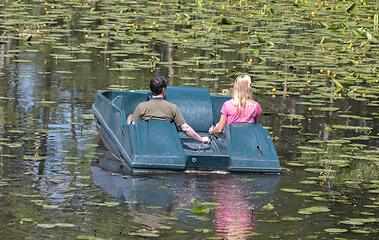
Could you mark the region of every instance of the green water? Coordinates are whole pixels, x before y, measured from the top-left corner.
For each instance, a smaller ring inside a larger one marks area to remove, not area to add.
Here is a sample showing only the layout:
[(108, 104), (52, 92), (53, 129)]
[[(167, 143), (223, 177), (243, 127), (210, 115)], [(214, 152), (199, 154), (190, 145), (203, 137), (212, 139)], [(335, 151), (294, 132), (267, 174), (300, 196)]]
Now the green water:
[[(36, 1), (0, 1), (0, 205), (0, 235), (2, 239), (142, 239), (150, 237), (161, 239), (269, 239), (374, 239), (378, 230), (379, 185), (378, 172), (379, 155), (378, 126), (379, 104), (377, 24), (373, 20), (378, 12), (374, 3), (359, 1), (351, 12), (344, 11), (353, 3), (349, 1), (290, 1), (268, 2), (232, 1), (165, 1), (159, 2), (137, 1), (62, 1), (48, 2)], [(103, 146), (97, 133), (91, 109), (98, 91), (107, 89), (148, 90), (148, 83), (153, 76), (164, 75), (172, 86), (206, 86), (211, 93), (230, 94), (235, 76), (244, 73), (253, 76), (253, 97), (263, 107), (261, 122), (271, 133), (283, 170), (281, 175), (205, 173), (154, 174), (128, 177)], [(211, 209), (208, 214), (192, 214), (190, 208), (203, 204)]]

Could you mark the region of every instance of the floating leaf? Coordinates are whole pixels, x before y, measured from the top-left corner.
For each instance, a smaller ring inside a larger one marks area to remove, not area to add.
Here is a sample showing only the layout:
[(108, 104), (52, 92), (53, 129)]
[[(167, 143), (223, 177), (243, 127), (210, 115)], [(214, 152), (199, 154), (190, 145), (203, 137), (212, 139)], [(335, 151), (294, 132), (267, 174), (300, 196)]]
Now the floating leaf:
[(147, 209), (160, 209), (163, 207), (159, 206), (146, 206)]
[(79, 184), (75, 184), (75, 186), (82, 187), (90, 186), (88, 185), (90, 184), (77, 183)]
[(327, 228), (329, 229), (324, 229), (324, 231), (332, 233), (341, 233), (349, 231), (346, 229), (332, 228)]
[(356, 9), (356, 3), (355, 2), (353, 3), (348, 7), (344, 10), (349, 13), (354, 10)]
[(180, 220), (176, 217), (162, 217), (167, 220), (172, 220), (173, 221)]
[(372, 35), (368, 29), (366, 29), (366, 36), (369, 41), (373, 42), (377, 42), (377, 39)]
[(266, 43), (266, 41), (263, 37), (259, 36), (257, 36), (257, 38), (260, 44), (261, 43)]
[(220, 203), (210, 202), (203, 202), (199, 204), (204, 205), (213, 206), (222, 205)]
[(26, 222), (35, 222), (31, 219), (29, 218), (22, 218), (21, 221)]
[(255, 181), (257, 179), (241, 179), (244, 181)]
[(144, 232), (139, 232), (137, 233), (129, 233), (129, 235), (135, 235), (145, 237), (159, 237), (160, 235), (156, 233)]
[(38, 227), (45, 228), (53, 228), (57, 225), (53, 224), (37, 224)]
[(340, 223), (354, 225), (363, 225), (364, 223), (359, 221), (345, 220), (344, 221), (340, 221)]
[(198, 205), (200, 206), (196, 206), (191, 209), (191, 212), (194, 213), (200, 214), (205, 213), (209, 213), (210, 211), (210, 209), (206, 206)]
[(274, 209), (274, 206), (270, 203), (269, 203), (261, 208), (264, 210), (270, 210)]
[(90, 120), (94, 119), (94, 115), (92, 114), (81, 114), (80, 117), (84, 119), (92, 119)]
[(47, 205), (42, 205), (44, 208), (55, 209), (59, 207), (56, 205), (49, 205), (45, 204)]
[(299, 217), (282, 217), (281, 219), (285, 221), (300, 221), (304, 219), (300, 217)]
[(293, 166), (298, 166), (299, 167), (306, 166), (306, 165), (302, 163), (292, 162), (287, 162), (286, 165)]
[(190, 216), (192, 215), (188, 216), (189, 217), (194, 218), (201, 221), (211, 221), (209, 220), (211, 219), (204, 216), (200, 216), (194, 215)]
[(55, 225), (59, 227), (77, 227), (77, 225), (69, 223), (56, 223)]
[(301, 214), (310, 214), (322, 212), (327, 212), (331, 211), (328, 207), (324, 206), (316, 206), (307, 208), (299, 209), (298, 213)]
[(259, 192), (255, 192), (255, 194), (267, 194), (269, 192), (263, 191), (257, 191)]
[(225, 18), (222, 18), (220, 23), (223, 25), (232, 25), (234, 24)]
[(37, 103), (44, 104), (54, 104), (57, 102), (53, 101), (37, 101)]
[(194, 229), (195, 232), (199, 232), (208, 233), (214, 231), (212, 229), (200, 228), (198, 229)]
[(298, 189), (284, 188), (280, 189), (281, 191), (295, 193), (302, 192), (302, 190)]
[(301, 181), (298, 183), (305, 184), (314, 184), (318, 183), (318, 182), (310, 180), (303, 180), (305, 181)]
[(342, 84), (338, 82), (338, 81), (333, 79), (333, 82), (335, 86), (335, 89), (342, 89), (343, 88)]
[(284, 128), (289, 128), (297, 129), (301, 128), (297, 125), (282, 125), (279, 127)]
[(91, 236), (83, 235), (82, 236), (78, 236), (77, 239), (81, 239), (94, 240), (106, 240), (104, 238), (96, 237), (92, 235)]
[(315, 200), (320, 201), (328, 201), (330, 200), (320, 197), (316, 197), (318, 196), (312, 198)]
[(159, 226), (160, 229), (167, 229), (165, 230), (170, 229), (173, 227), (167, 226)]
[(275, 10), (271, 8), (270, 9), (270, 16), (271, 18), (275, 18)]
[(104, 204), (108, 207), (114, 207), (119, 205), (119, 203), (117, 202), (104, 202)]
[(277, 220), (273, 219), (275, 220), (262, 220), (262, 222), (269, 223), (277, 223), (282, 221), (277, 219), (275, 219)]
[(366, 234), (372, 233), (368, 230), (356, 229), (352, 229), (354, 230), (351, 230), (351, 232), (355, 233)]
[(337, 107), (317, 107), (316, 109), (320, 111), (336, 111), (340, 109)]

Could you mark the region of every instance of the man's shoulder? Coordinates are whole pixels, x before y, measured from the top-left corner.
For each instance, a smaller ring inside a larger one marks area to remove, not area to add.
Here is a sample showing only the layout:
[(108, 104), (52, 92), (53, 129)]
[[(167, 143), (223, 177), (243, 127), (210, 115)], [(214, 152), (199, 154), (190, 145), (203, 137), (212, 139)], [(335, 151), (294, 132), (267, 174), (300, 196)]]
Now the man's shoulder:
[(178, 106), (173, 103), (166, 101), (168, 100), (164, 100), (160, 99), (162, 100), (151, 100), (145, 103), (150, 104), (154, 104), (163, 106), (176, 107)]
[(167, 105), (173, 107), (177, 107), (177, 105), (173, 103), (169, 102), (166, 100), (162, 101)]
[(142, 102), (138, 103), (138, 104), (136, 108), (142, 108), (147, 105), (148, 102)]
[(174, 108), (179, 108), (173, 103), (169, 102), (166, 100), (150, 100), (148, 101), (139, 103), (140, 107), (146, 107), (152, 105), (165, 107)]

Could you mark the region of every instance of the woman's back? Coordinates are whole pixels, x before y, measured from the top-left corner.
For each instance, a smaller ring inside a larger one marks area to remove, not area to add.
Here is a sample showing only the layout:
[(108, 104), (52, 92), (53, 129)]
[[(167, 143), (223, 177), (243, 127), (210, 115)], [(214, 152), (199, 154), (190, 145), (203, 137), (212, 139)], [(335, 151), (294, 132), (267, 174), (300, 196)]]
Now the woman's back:
[(226, 124), (231, 125), (229, 124), (237, 122), (248, 123), (255, 123), (255, 118), (260, 114), (262, 110), (260, 105), (256, 102), (249, 102), (245, 108), (244, 109), (242, 108), (240, 112), (241, 113), (239, 116), (237, 109), (237, 105), (236, 107), (233, 103), (233, 99), (225, 102), (221, 110), (221, 113), (225, 115), (227, 117), (227, 121)]

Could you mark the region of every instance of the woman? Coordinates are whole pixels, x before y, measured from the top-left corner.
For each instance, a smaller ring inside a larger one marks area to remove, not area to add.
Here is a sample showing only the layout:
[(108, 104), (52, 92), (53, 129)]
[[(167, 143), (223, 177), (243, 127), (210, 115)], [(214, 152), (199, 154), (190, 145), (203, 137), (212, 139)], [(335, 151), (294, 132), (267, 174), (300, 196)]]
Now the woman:
[(262, 110), (259, 104), (252, 99), (250, 90), (251, 80), (250, 76), (246, 75), (241, 75), (236, 78), (233, 91), (232, 99), (225, 102), (221, 110), (221, 117), (219, 122), (214, 128), (213, 126), (209, 129), (209, 133), (217, 137), (220, 135), (226, 123), (229, 125), (236, 122), (247, 123), (251, 123), (253, 124), (260, 123), (260, 114)]

